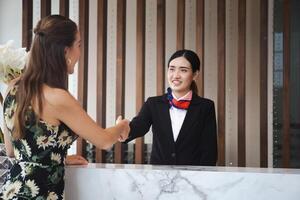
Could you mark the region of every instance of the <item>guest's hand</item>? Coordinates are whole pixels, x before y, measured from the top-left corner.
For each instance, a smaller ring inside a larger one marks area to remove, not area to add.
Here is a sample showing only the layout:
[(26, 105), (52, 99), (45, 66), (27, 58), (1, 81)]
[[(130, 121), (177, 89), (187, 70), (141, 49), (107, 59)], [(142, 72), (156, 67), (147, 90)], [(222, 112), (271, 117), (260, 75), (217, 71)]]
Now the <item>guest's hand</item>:
[(82, 156), (76, 155), (69, 155), (66, 157), (65, 164), (68, 165), (87, 165), (88, 163), (88, 161), (84, 158)]
[(122, 119), (122, 116), (118, 116), (117, 121), (116, 119), (116, 124), (121, 125), (122, 129), (122, 132), (121, 130), (120, 136), (118, 140), (120, 142), (124, 142), (128, 137), (129, 131), (130, 133), (129, 120), (125, 119)]

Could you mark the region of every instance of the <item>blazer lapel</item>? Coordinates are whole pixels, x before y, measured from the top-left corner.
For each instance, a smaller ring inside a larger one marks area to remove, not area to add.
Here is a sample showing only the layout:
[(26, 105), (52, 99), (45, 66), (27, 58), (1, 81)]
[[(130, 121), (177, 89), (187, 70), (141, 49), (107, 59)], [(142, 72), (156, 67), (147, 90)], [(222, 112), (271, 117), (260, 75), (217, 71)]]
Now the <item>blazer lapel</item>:
[(171, 121), (169, 110), (169, 103), (167, 99), (167, 96), (165, 95), (162, 96), (163, 103), (160, 109), (162, 111), (161, 113), (163, 121), (160, 123), (165, 123), (166, 132), (167, 136), (170, 140), (170, 141), (174, 142), (174, 138), (173, 133)]
[(199, 120), (197, 116), (198, 116), (200, 110), (199, 110), (200, 108), (198, 104), (200, 104), (201, 100), (197, 95), (193, 94), (192, 100), (190, 105), (187, 111), (186, 115), (179, 133), (178, 137), (176, 141), (176, 143), (178, 143), (184, 139), (182, 138), (186, 137), (183, 135), (189, 134), (189, 129), (196, 120)]

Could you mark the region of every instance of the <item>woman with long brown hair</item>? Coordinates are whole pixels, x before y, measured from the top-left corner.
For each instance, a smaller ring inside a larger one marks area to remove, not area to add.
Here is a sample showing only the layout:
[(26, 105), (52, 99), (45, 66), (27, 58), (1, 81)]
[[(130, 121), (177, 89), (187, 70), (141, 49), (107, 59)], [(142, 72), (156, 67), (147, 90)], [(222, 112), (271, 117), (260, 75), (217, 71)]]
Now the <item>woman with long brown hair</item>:
[(30, 50), (28, 63), (24, 72), (20, 78), (12, 82), (9, 87), (3, 105), (4, 109), (5, 137), (5, 142), (8, 155), (15, 157), (16, 162), (12, 168), (0, 195), (0, 199), (62, 199), (64, 188), (64, 166), (67, 150), (75, 139), (79, 136), (89, 141), (99, 148), (106, 149), (110, 147), (119, 140), (123, 140), (127, 138), (129, 130), (129, 124), (127, 120), (120, 120), (116, 126), (105, 129), (98, 126), (87, 114), (81, 107), (79, 103), (67, 90), (66, 86), (68, 74), (73, 73), (74, 67), (80, 56), (80, 34), (76, 25), (73, 21), (62, 16), (57, 15), (53, 15), (41, 19), (34, 30), (35, 36)]

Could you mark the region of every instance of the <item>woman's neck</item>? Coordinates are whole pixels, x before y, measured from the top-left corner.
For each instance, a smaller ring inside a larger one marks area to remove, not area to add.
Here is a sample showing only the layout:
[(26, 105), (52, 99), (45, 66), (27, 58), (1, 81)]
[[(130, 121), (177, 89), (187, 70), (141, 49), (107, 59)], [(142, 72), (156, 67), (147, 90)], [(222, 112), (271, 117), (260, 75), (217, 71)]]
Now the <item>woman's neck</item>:
[(187, 96), (188, 96), (191, 91), (190, 89), (189, 91), (185, 92), (177, 93), (179, 92), (173, 92), (172, 90), (173, 97), (177, 100), (181, 99)]

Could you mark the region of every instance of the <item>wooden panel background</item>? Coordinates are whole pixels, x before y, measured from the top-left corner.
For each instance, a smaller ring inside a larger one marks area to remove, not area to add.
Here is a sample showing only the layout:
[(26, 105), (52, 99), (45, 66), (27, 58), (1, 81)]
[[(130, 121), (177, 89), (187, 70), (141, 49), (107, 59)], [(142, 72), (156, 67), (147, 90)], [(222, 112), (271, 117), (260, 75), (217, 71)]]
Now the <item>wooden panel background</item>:
[[(246, 105), (246, 69), (251, 66), (246, 66), (246, 50), (247, 44), (246, 26), (247, 22), (246, 7), (252, 4), (243, 0), (238, 0), (237, 10), (230, 10), (236, 7), (228, 7), (228, 2), (224, 0), (190, 0), (196, 4), (195, 43), (196, 50), (201, 60), (201, 69), (199, 79), (197, 80), (200, 96), (212, 98), (215, 102), (218, 119), (219, 149), (219, 165), (225, 165), (229, 163), (234, 166), (247, 166), (246, 159), (246, 131), (245, 127)], [(97, 112), (96, 122), (106, 128), (107, 123), (107, 98), (106, 100), (108, 83), (107, 70), (112, 66), (109, 66), (107, 42), (109, 33), (107, 31), (112, 25), (108, 23), (108, 0), (97, 0), (97, 27), (89, 27), (89, 20), (89, 11), (90, 1), (84, 0), (79, 0), (79, 28), (82, 39), (82, 55), (79, 62), (78, 81), (78, 99), (83, 107), (87, 110), (87, 88), (89, 84), (97, 84), (96, 102)], [(126, 6), (133, 1), (115, 0), (117, 5), (116, 12), (116, 25), (117, 29), (116, 36), (116, 86), (115, 103), (116, 115), (125, 115), (125, 76), (126, 68), (135, 68), (136, 86), (136, 91), (131, 91), (136, 98), (135, 107), (137, 113), (146, 97), (145, 92), (145, 80), (147, 76), (145, 69), (146, 50), (145, 49), (147, 37), (146, 29), (147, 25), (145, 18), (148, 9), (145, 0), (134, 0), (137, 6), (136, 21), (136, 50), (135, 54), (136, 66), (125, 66), (126, 56), (126, 40), (126, 29), (132, 27), (126, 27)], [(169, 0), (150, 0), (156, 4), (157, 11), (155, 20), (156, 28), (156, 44), (155, 53), (156, 61), (155, 72), (156, 80), (155, 89), (157, 94), (164, 94), (166, 86), (165, 70), (169, 52), (173, 52), (173, 48), (165, 44), (171, 35), (170, 30), (165, 28), (172, 26), (166, 19), (167, 12), (176, 12), (177, 17), (172, 19), (175, 25), (176, 40), (174, 41), (177, 50), (184, 48), (186, 36), (184, 30), (188, 21), (185, 15), (187, 0), (176, 0), (177, 6), (175, 10), (170, 9), (170, 4), (174, 2)], [(260, 52), (259, 64), (260, 74), (259, 94), (260, 98), (259, 111), (260, 120), (259, 124), (260, 136), (256, 140), (260, 145), (260, 153), (259, 162), (261, 167), (268, 167), (268, 140), (267, 97), (268, 87), (267, 83), (268, 27), (268, 0), (259, 0), (260, 10), (256, 11), (260, 18), (260, 23), (256, 25), (260, 30), (260, 47), (256, 50)], [(236, 153), (238, 162), (229, 160), (226, 156), (226, 147), (236, 140), (230, 140), (231, 135), (226, 134), (226, 120), (232, 120), (226, 112), (226, 95), (229, 91), (226, 86), (227, 80), (227, 58), (236, 63), (238, 67), (236, 71), (236, 80), (238, 84), (238, 91), (236, 98), (238, 103), (236, 116), (237, 130), (234, 134), (238, 137)], [(88, 46), (89, 30), (97, 31), (97, 83), (90, 83), (87, 71), (90, 66), (88, 62), (89, 53)], [(22, 46), (29, 48), (31, 43), (32, 17), (32, 1), (23, 1)], [(234, 38), (238, 41), (236, 57), (228, 56), (226, 50), (229, 41), (226, 35), (233, 27), (226, 27), (227, 23), (235, 25), (238, 31), (238, 37)], [(135, 163), (144, 163), (144, 141), (141, 137), (135, 144)], [(284, 153), (285, 157), (284, 166), (288, 167), (289, 157), (288, 112), (286, 112)], [(124, 163), (124, 151), (125, 145), (116, 144), (114, 148), (114, 163)], [(70, 4), (69, 0), (60, 0), (60, 15), (70, 16)], [(45, 16), (51, 13), (51, 1), (41, 1), (41, 16)], [(77, 147), (77, 153), (85, 156), (85, 141), (78, 138)], [(106, 162), (105, 152), (97, 149), (96, 154), (96, 162)], [(289, 46), (285, 46), (285, 66), (289, 65)], [(285, 0), (285, 22), (288, 22), (289, 1)], [(285, 23), (285, 44), (289, 41), (288, 23)], [(289, 109), (288, 90), (285, 90), (285, 110)], [(227, 18), (228, 13), (238, 12), (238, 19)], [(285, 75), (285, 87), (288, 88), (288, 66)], [(228, 23), (226, 19), (237, 20), (239, 23)], [(212, 32), (217, 27), (217, 34)], [(217, 96), (212, 94), (217, 90)], [(215, 78), (211, 78), (212, 73)], [(213, 55), (217, 55), (216, 59)]]
[(245, 103), (246, 88), (245, 84), (246, 74), (246, 22), (246, 0), (239, 0), (238, 11), (238, 28), (239, 32), (238, 41), (238, 75), (237, 73), (238, 79), (238, 166), (242, 167), (246, 165), (246, 160), (245, 156), (246, 152), (245, 153), (246, 148), (245, 133)]
[(226, 7), (225, 0), (218, 0), (218, 55), (218, 104), (217, 108), (218, 116), (218, 165), (223, 166), (225, 165), (225, 87), (226, 81), (225, 83), (226, 67), (225, 65), (226, 51), (225, 47), (226, 43), (226, 39), (225, 35), (226, 31), (225, 27), (226, 21)]
[[(97, 123), (105, 129), (106, 123), (106, 89), (107, 79), (106, 75), (107, 69), (107, 54), (106, 56), (107, 48), (107, 43), (106, 45), (107, 37), (107, 0), (98, 0), (97, 13), (97, 93), (96, 95), (97, 101), (96, 105), (97, 109)], [(95, 157), (95, 161), (101, 163), (105, 162), (105, 151), (100, 149), (96, 149)]]

